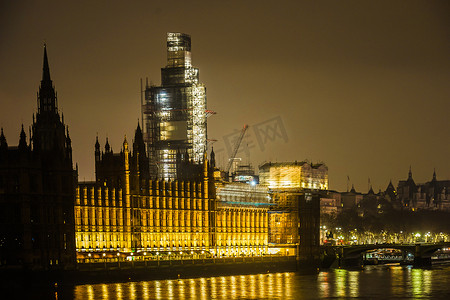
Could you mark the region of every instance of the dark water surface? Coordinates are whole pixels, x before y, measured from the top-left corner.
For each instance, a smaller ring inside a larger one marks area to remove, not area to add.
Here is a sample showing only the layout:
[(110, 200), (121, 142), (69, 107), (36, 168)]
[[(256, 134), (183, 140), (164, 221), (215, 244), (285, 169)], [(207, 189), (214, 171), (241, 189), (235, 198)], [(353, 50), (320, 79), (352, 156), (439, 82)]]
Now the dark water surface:
[(313, 299), (336, 298), (377, 298), (390, 299), (395, 298), (402, 299), (407, 298), (450, 299), (450, 266), (436, 267), (429, 269), (415, 269), (410, 267), (396, 266), (366, 266), (364, 270), (355, 271), (340, 269), (332, 269), (312, 275), (304, 275), (296, 273), (282, 273), (251, 275), (244, 275), (189, 279), (145, 281), (137, 282), (94, 284), (71, 286), (59, 286), (51, 291), (27, 291), (32, 293), (29, 298), (78, 299), (88, 300), (99, 299)]

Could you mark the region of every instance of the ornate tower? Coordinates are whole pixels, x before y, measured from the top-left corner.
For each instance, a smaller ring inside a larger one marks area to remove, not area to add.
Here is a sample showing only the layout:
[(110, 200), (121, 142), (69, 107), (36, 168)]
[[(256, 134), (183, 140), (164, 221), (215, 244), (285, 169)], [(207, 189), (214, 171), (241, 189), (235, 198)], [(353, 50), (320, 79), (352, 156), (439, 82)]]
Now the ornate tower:
[[(38, 95), (38, 110), (35, 118), (33, 117), (31, 140), (28, 145), (26, 135), (22, 125), (18, 147), (9, 147), (2, 133), (0, 137), (0, 201), (0, 211), (11, 218), (7, 219), (0, 218), (0, 239), (4, 242), (0, 254), (0, 259), (4, 265), (29, 267), (38, 269), (69, 268), (74, 267), (76, 263), (74, 210), (75, 190), (77, 175), (73, 169), (71, 140), (64, 124), (59, 115), (57, 107), (57, 96), (51, 80), (46, 47), (44, 46), (43, 73)], [(5, 178), (14, 178), (13, 182), (9, 180), (1, 188)]]
[(58, 155), (60, 159), (69, 159), (71, 165), (71, 151), (68, 157), (66, 149), (68, 138), (65, 134), (65, 127), (59, 115), (57, 104), (57, 94), (55, 91), (50, 75), (46, 46), (44, 44), (44, 54), (42, 78), (38, 94), (38, 111), (36, 115), (36, 119), (33, 125), (33, 146), (35, 151), (54, 155)]
[(177, 179), (176, 162), (176, 157), (178, 149), (182, 155), (189, 155), (195, 164), (201, 163), (206, 145), (206, 87), (199, 82), (199, 70), (193, 67), (191, 61), (191, 39), (189, 35), (181, 33), (167, 33), (167, 66), (161, 69), (161, 86), (146, 86), (145, 93), (145, 102), (143, 106), (144, 126), (144, 136), (150, 160), (150, 170), (152, 177), (167, 179)]
[(32, 126), (32, 134), (33, 150), (39, 157), (41, 163), (43, 200), (40, 204), (41, 213), (47, 216), (47, 224), (41, 227), (43, 238), (47, 237), (51, 241), (43, 241), (42, 246), (46, 250), (44, 256), (47, 264), (53, 265), (58, 264), (68, 266), (75, 263), (74, 207), (75, 189), (77, 182), (77, 175), (73, 168), (71, 140), (69, 136), (69, 131), (59, 114), (58, 109), (57, 96), (51, 79), (46, 47), (44, 44), (43, 72), (38, 94), (38, 109), (35, 121)]

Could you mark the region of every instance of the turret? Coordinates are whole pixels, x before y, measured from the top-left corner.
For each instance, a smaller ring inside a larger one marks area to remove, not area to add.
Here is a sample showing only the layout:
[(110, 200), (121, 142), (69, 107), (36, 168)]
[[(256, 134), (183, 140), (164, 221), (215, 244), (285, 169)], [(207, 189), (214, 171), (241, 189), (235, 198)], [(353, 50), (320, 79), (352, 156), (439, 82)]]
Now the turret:
[(105, 153), (109, 153), (111, 150), (110, 144), (109, 143), (108, 138), (106, 138), (105, 149)]
[(22, 126), (21, 132), (20, 135), (19, 144), (18, 148), (22, 150), (27, 149), (26, 135), (24, 131), (23, 124)]
[(127, 136), (125, 136), (123, 144), (124, 165), (125, 175), (125, 191), (128, 196), (129, 196), (130, 192), (130, 171), (129, 156), (129, 152), (128, 143), (126, 137)]
[(8, 146), (6, 139), (4, 135), (3, 128), (1, 128), (0, 141), (0, 148), (1, 150), (5, 150), (9, 147)]
[(98, 162), (100, 161), (100, 145), (98, 140), (98, 136), (96, 137), (95, 150), (95, 161)]
[(212, 146), (210, 157), (210, 165), (211, 169), (214, 169), (216, 165), (215, 156), (215, 155), (213, 147)]
[(145, 143), (143, 137), (142, 131), (138, 122), (137, 128), (135, 131), (134, 141), (133, 146), (133, 154), (139, 152), (140, 156), (146, 156)]
[(203, 190), (204, 198), (208, 198), (208, 164), (207, 153), (206, 149), (205, 149), (203, 157), (203, 179), (204, 183)]
[(72, 152), (71, 139), (69, 135), (69, 132), (68, 127), (67, 125), (66, 142), (66, 150), (67, 156), (71, 161), (72, 159)]

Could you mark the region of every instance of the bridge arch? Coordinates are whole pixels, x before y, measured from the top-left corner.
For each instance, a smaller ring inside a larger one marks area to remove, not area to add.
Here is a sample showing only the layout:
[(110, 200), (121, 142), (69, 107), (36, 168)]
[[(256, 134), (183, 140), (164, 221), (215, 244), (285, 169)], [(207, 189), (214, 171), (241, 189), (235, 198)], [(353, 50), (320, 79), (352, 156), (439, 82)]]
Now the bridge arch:
[(431, 256), (438, 250), (446, 247), (450, 247), (450, 243), (414, 244), (374, 244), (358, 245), (336, 246), (337, 257), (339, 266), (346, 267), (357, 267), (363, 265), (362, 258), (362, 254), (370, 250), (385, 249), (394, 249), (401, 250), (403, 254), (410, 253), (414, 254), (414, 266), (427, 266), (431, 265)]

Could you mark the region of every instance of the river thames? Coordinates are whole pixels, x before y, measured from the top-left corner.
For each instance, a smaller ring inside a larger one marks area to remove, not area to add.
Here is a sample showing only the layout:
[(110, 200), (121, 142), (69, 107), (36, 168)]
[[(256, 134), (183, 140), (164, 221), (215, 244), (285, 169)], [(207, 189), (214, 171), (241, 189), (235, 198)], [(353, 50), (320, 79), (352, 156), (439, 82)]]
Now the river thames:
[(393, 298), (408, 299), (423, 298), (427, 299), (450, 298), (450, 266), (438, 266), (431, 269), (416, 269), (409, 266), (392, 266), (367, 266), (362, 270), (332, 269), (311, 275), (304, 275), (292, 272), (282, 273), (228, 276), (188, 279), (162, 280), (119, 283), (91, 284), (71, 286), (59, 286), (51, 290), (30, 289), (21, 291), (14, 296), (38, 299), (86, 299), (90, 300), (105, 299), (268, 299), (313, 299), (336, 298)]

